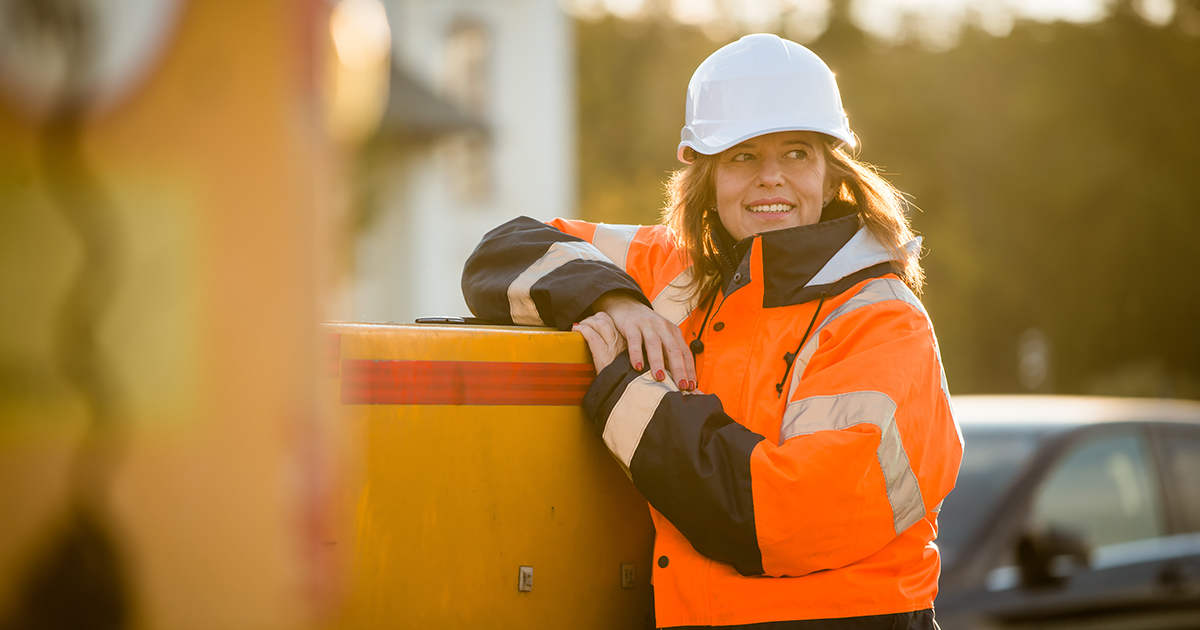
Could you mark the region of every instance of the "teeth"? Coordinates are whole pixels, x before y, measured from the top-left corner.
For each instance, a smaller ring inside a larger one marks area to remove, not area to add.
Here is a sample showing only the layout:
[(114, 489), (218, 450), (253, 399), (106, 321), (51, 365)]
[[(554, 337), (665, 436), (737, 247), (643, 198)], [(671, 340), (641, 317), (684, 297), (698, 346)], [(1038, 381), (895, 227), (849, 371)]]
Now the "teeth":
[(750, 206), (747, 210), (757, 213), (783, 213), (789, 211), (794, 207), (788, 204), (772, 204), (770, 205)]

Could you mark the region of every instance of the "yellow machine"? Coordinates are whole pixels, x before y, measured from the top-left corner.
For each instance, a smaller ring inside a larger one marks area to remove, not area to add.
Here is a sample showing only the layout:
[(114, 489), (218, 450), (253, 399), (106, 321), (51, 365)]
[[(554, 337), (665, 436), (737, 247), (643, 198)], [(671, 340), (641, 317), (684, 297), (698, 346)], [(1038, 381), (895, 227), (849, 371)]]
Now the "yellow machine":
[(381, 325), (327, 324), (329, 393), (338, 407), (336, 431), (341, 463), (336, 504), (336, 558), (346, 576), (341, 628), (652, 628), (650, 577), (653, 531), (646, 504), (595, 434), (579, 405), (595, 374), (581, 336), (544, 329), (439, 325)]

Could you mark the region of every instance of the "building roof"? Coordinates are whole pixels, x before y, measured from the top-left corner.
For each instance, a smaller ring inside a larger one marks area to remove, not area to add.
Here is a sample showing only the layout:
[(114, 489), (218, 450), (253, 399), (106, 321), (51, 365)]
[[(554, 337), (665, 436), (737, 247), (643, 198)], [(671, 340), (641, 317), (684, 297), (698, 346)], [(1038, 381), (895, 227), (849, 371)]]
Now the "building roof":
[(431, 140), (439, 136), (466, 131), (475, 131), (486, 134), (489, 130), (485, 123), (442, 98), (403, 68), (393, 62), (391, 70), (388, 102), (378, 131), (379, 135), (419, 140)]

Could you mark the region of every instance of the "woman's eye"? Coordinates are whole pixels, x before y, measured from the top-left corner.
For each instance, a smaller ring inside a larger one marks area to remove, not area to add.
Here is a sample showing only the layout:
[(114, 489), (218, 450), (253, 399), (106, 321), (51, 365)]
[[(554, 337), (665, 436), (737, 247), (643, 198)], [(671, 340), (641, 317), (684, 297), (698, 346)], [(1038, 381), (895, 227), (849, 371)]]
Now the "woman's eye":
[(809, 154), (807, 150), (803, 149), (795, 149), (786, 153), (786, 157), (797, 159), (804, 159), (808, 158)]
[(731, 158), (731, 162), (745, 162), (753, 160), (754, 158), (753, 154), (743, 152), (736, 154)]

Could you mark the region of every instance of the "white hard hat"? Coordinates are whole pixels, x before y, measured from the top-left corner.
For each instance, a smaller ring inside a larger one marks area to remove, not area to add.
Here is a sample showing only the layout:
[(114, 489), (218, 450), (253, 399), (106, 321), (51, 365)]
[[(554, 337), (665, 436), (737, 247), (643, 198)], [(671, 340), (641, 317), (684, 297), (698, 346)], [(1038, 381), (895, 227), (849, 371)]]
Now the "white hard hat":
[(773, 132), (799, 130), (814, 131), (829, 135), (852, 147), (857, 144), (843, 109), (834, 74), (818, 56), (803, 46), (771, 34), (751, 34), (719, 49), (702, 62), (693, 75), (688, 87), (685, 120), (677, 153), (680, 160), (685, 162), (685, 147), (702, 154), (713, 155), (753, 137)]

